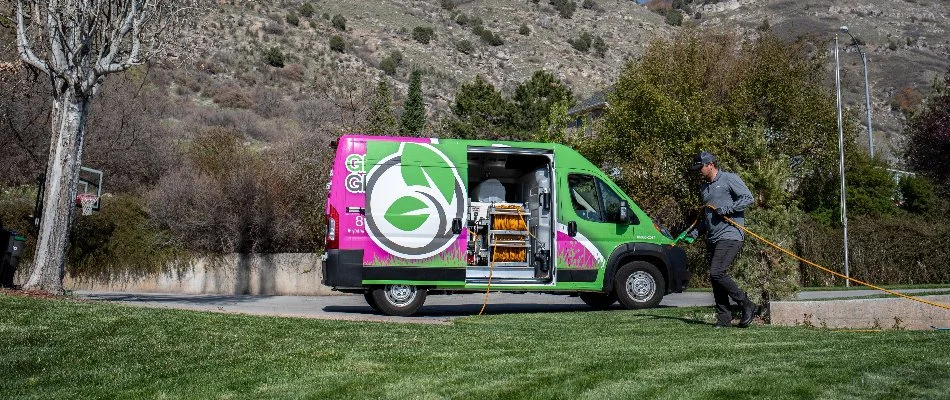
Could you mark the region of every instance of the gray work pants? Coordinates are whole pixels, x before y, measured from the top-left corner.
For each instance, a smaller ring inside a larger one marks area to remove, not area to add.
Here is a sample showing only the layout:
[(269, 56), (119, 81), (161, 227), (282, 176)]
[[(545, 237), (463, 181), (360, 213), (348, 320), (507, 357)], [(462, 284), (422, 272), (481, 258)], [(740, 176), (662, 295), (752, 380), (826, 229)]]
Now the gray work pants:
[(742, 248), (743, 241), (733, 240), (720, 240), (716, 242), (707, 242), (707, 257), (710, 267), (709, 275), (715, 301), (716, 316), (719, 324), (729, 324), (733, 318), (729, 301), (730, 298), (741, 306), (748, 300), (746, 293), (741, 290), (732, 278), (728, 274), (728, 270)]

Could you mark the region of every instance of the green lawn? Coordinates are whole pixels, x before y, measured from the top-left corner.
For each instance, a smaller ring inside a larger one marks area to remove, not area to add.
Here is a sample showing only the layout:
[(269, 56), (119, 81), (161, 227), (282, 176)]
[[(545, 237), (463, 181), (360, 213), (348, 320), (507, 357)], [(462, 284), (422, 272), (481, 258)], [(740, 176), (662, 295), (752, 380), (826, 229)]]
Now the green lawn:
[(524, 398), (593, 399), (646, 398), (854, 398), (948, 398), (950, 385), (950, 333), (933, 331), (850, 332), (803, 328), (756, 326), (746, 329), (713, 330), (711, 308), (660, 309), (640, 312), (628, 311), (516, 314), (461, 318), (451, 325), (353, 322), (261, 317), (141, 308), (86, 302), (35, 299), (0, 295), (0, 388), (3, 398), (200, 398), (324, 398), (467, 399)]

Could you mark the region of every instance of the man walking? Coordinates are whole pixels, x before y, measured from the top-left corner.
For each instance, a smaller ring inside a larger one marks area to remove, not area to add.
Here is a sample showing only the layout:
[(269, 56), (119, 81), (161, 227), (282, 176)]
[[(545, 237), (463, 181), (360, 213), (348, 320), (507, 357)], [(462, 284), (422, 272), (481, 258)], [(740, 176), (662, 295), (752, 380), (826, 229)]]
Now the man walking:
[(727, 217), (737, 224), (744, 225), (744, 210), (753, 203), (753, 195), (738, 175), (719, 170), (716, 157), (712, 154), (704, 151), (696, 155), (690, 168), (691, 171), (698, 171), (705, 181), (701, 187), (701, 195), (704, 205), (702, 222), (688, 234), (693, 240), (701, 233), (706, 233), (707, 255), (710, 269), (709, 274), (714, 296), (717, 321), (715, 327), (720, 328), (730, 326), (733, 318), (729, 301), (730, 298), (742, 307), (743, 315), (738, 326), (747, 327), (755, 316), (757, 307), (728, 274), (729, 268), (741, 250), (745, 233), (723, 217)]

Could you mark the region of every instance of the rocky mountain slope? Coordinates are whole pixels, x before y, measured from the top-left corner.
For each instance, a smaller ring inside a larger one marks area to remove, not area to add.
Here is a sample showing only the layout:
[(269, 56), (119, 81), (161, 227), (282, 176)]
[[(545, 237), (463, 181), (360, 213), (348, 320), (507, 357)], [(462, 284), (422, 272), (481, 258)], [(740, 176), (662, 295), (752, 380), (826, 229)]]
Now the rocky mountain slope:
[[(548, 1), (533, 2), (524, 0), (446, 1), (394, 0), (376, 1), (356, 0), (310, 1), (315, 11), (309, 18), (300, 13), (302, 1), (243, 1), (220, 2), (194, 25), (193, 38), (185, 47), (199, 56), (199, 66), (235, 78), (243, 87), (256, 83), (250, 77), (271, 68), (263, 62), (265, 53), (272, 47), (280, 48), (293, 75), (300, 75), (300, 85), (291, 85), (300, 93), (312, 80), (337, 82), (374, 79), (381, 74), (380, 63), (395, 50), (402, 54), (402, 62), (395, 72), (396, 93), (405, 94), (411, 67), (426, 70), (424, 89), (431, 113), (438, 115), (447, 111), (458, 87), (480, 75), (501, 90), (510, 90), (540, 69), (551, 71), (570, 86), (581, 99), (610, 84), (627, 60), (637, 57), (652, 39), (669, 36), (673, 30), (661, 17), (634, 2), (621, 0), (597, 0), (589, 10), (578, 3), (570, 20), (561, 17)], [(574, 49), (568, 40), (577, 40), (585, 32), (604, 41), (607, 48), (602, 58), (592, 50), (584, 53)], [(475, 34), (471, 20), (480, 19), (482, 27), (500, 38), (504, 44), (492, 46)], [(431, 40), (424, 44), (412, 38), (416, 27), (433, 29)], [(343, 52), (331, 50), (329, 40), (334, 34), (343, 37), (346, 46)], [(345, 28), (334, 27), (333, 20), (339, 15), (345, 19)]]
[[(806, 35), (818, 38), (828, 38), (827, 51), (832, 54), (834, 34), (839, 34), (840, 56), (842, 68), (842, 94), (844, 103), (861, 121), (865, 121), (865, 102), (864, 73), (861, 57), (848, 34), (838, 32), (841, 26), (848, 26), (850, 34), (859, 40), (868, 60), (868, 78), (870, 84), (875, 151), (895, 161), (900, 148), (900, 131), (908, 113), (913, 111), (930, 91), (932, 84), (946, 74), (950, 61), (950, 2), (942, 0), (910, 0), (878, 1), (843, 0), (730, 0), (695, 8), (702, 13), (702, 27), (734, 29), (750, 33), (766, 24), (776, 33), (791, 39)], [(829, 57), (828, 69), (829, 77), (833, 78), (833, 58)], [(865, 135), (860, 142), (867, 146), (867, 140)], [(834, 88), (833, 79), (828, 85)]]

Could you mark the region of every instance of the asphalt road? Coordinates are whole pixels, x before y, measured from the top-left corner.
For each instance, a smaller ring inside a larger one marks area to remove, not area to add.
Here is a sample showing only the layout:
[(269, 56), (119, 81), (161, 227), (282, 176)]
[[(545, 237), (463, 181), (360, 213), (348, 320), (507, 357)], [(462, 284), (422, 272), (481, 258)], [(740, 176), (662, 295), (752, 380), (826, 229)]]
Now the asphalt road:
[[(481, 309), (485, 296), (481, 294), (439, 295), (429, 296), (417, 315), (412, 317), (392, 317), (383, 315), (373, 310), (360, 295), (316, 296), (262, 296), (240, 295), (206, 295), (75, 291), (74, 295), (81, 299), (113, 302), (137, 306), (258, 315), (345, 320), (429, 323), (445, 323), (456, 317), (475, 315)], [(561, 295), (490, 293), (485, 314), (575, 312), (587, 312), (592, 310), (578, 298)], [(708, 306), (713, 304), (712, 294), (708, 292), (688, 292), (666, 295), (660, 307)], [(873, 290), (856, 290), (852, 291), (817, 291), (801, 292), (797, 298), (804, 300), (866, 296), (881, 293)], [(906, 293), (934, 290), (930, 289), (900, 290)], [(613, 308), (620, 309), (616, 303)]]

